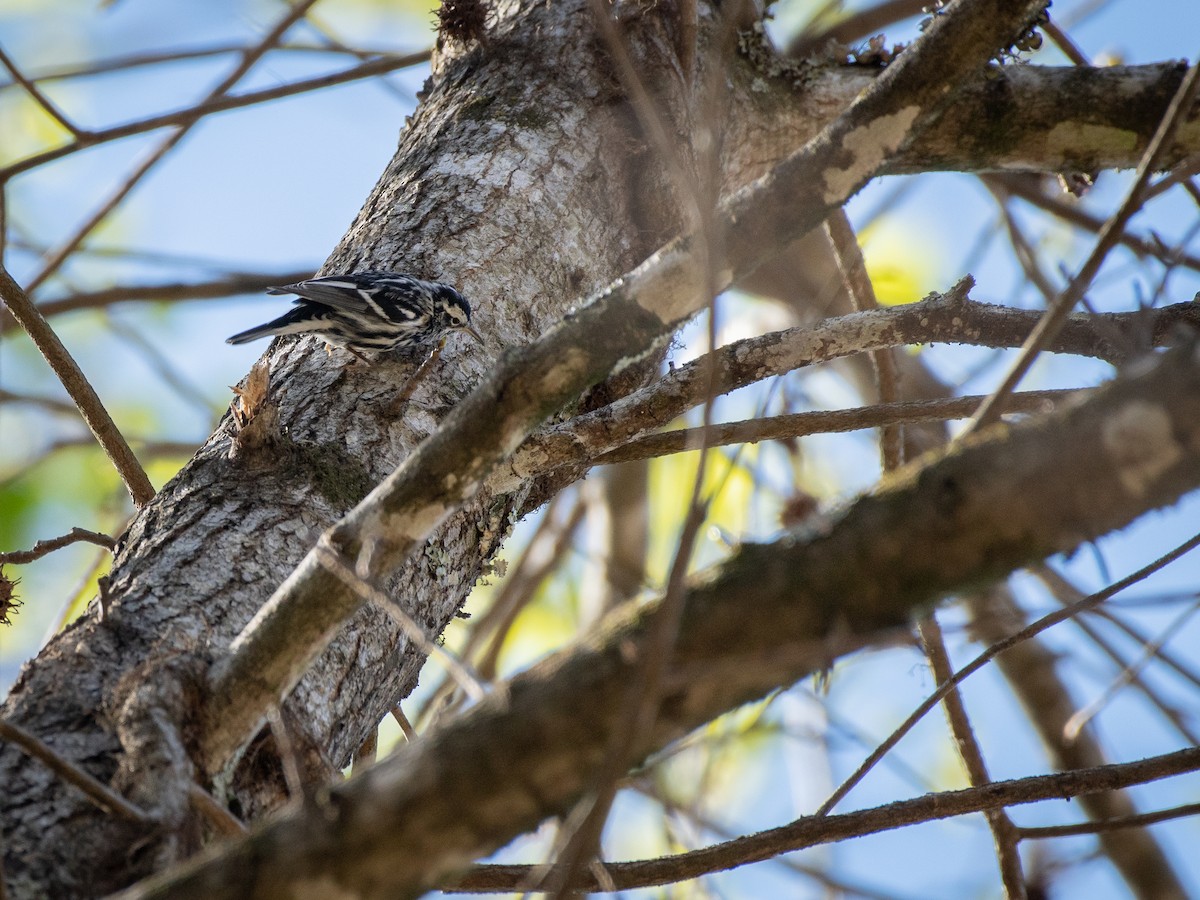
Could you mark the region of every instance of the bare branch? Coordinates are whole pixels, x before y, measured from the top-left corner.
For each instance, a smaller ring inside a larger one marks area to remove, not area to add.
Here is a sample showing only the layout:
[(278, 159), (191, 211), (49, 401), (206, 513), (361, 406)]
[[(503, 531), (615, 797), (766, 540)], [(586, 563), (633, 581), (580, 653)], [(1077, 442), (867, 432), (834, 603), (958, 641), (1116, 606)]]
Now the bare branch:
[(189, 786), (188, 798), (191, 806), (211, 824), (217, 832), (225, 836), (239, 837), (244, 835), (248, 832), (246, 826), (222, 805), (216, 801), (212, 795), (198, 785), (193, 784)]
[[(44, 82), (88, 77), (136, 68), (178, 62), (185, 62), (217, 56), (246, 53), (253, 48), (243, 43), (230, 43), (183, 49), (132, 53), (103, 59), (80, 65), (68, 66), (40, 71), (28, 79), (36, 84)], [(352, 55), (363, 58), (394, 57), (396, 53), (395, 49), (369, 48), (347, 48), (328, 44), (296, 42), (278, 43), (272, 50), (279, 52), (336, 54)], [(14, 86), (17, 82), (0, 83), (0, 90)]]
[(31, 550), (0, 552), (0, 564), (26, 564), (42, 557), (54, 551), (78, 542), (86, 542), (103, 547), (111, 551), (115, 548), (116, 541), (110, 536), (78, 527), (74, 527), (69, 533), (55, 538), (37, 541)]
[(300, 80), (279, 86), (232, 96), (226, 96), (172, 112), (158, 115), (89, 133), (86, 140), (80, 139), (59, 147), (36, 154), (14, 163), (0, 172), (0, 180), (6, 180), (22, 173), (90, 147), (166, 127), (187, 125), (207, 115), (228, 111), (303, 93), (374, 77), (422, 63), (429, 59), (429, 50), (408, 55), (373, 60), (339, 72)]
[(1092, 251), (1068, 286), (1048, 308), (1044, 316), (1021, 349), (1020, 355), (992, 395), (983, 404), (961, 435), (960, 439), (993, 422), (998, 415), (997, 402), (1014, 390), (1041, 352), (1046, 349), (1063, 325), (1067, 317), (1084, 296), (1109, 252), (1116, 244), (1128, 221), (1142, 206), (1144, 189), (1170, 139), (1182, 120), (1190, 117), (1200, 85), (1200, 59), (1188, 71), (1144, 153), (1134, 181), (1120, 207), (1108, 220), (1098, 236)]
[(1021, 839), (1041, 839), (1093, 834), (1114, 830), (1142, 827), (1177, 818), (1194, 816), (1200, 813), (1200, 803), (1184, 805), (1164, 810), (1070, 825), (1017, 828)]
[[(968, 301), (965, 295), (972, 282), (965, 280), (945, 294), (911, 304), (824, 320), (816, 324), (738, 341), (716, 351), (717, 392), (726, 393), (768, 377), (869, 350), (923, 343), (957, 343), (995, 347), (1019, 347), (1036, 325), (1041, 313)], [(670, 371), (655, 383), (603, 408), (532, 435), (487, 483), (495, 491), (512, 490), (523, 479), (562, 466), (640, 458), (637, 450), (626, 456), (618, 449), (705, 401), (707, 356)], [(1098, 315), (1072, 315), (1051, 350), (1099, 358), (1115, 364), (1127, 358), (1127, 347), (1163, 346), (1179, 333), (1200, 326), (1200, 304), (1182, 303), (1156, 310)], [(669, 434), (648, 437), (646, 447), (665, 447), (667, 453), (685, 449)], [(828, 423), (839, 424), (838, 413), (828, 413)]]
[[(795, 438), (816, 434), (838, 433), (903, 424), (911, 424), (969, 417), (983, 398), (982, 394), (938, 400), (906, 401), (840, 410), (806, 412), (711, 425), (711, 446), (718, 446)], [(612, 464), (659, 457), (699, 449), (704, 429), (690, 428), (669, 431), (639, 438), (593, 459), (594, 464)], [(1081, 393), (1073, 390), (1019, 392), (1009, 397), (1004, 409), (1006, 413), (1035, 413), (1049, 411), (1055, 402)]]
[[(1098, 233), (1104, 226), (1105, 220), (1089, 212), (1076, 203), (1044, 193), (1031, 184), (1027, 175), (992, 174), (987, 176), (989, 186), (1002, 188), (1006, 192), (1056, 216), (1057, 218), (1093, 233)], [(1200, 257), (1186, 254), (1168, 254), (1161, 243), (1135, 235), (1123, 230), (1120, 235), (1119, 242), (1140, 257), (1150, 257), (1165, 263), (1175, 263), (1193, 270), (1200, 270)]]
[(77, 139), (85, 137), (86, 133), (73, 124), (41, 90), (21, 72), (4, 50), (0, 47), (0, 65), (7, 69), (16, 83), (23, 87), (32, 99), (41, 107), (43, 111)]
[[(146, 285), (122, 285), (95, 291), (74, 293), (66, 296), (43, 301), (37, 305), (39, 312), (47, 318), (64, 313), (84, 309), (95, 309), (128, 302), (173, 302), (221, 298), (259, 292), (276, 285), (294, 283), (312, 275), (313, 269), (272, 274), (234, 273), (203, 282), (175, 282)], [(0, 333), (6, 333), (17, 326), (6, 314), (0, 321)]]
[(75, 786), (85, 793), (91, 801), (107, 812), (117, 815), (140, 825), (151, 825), (154, 821), (149, 815), (99, 781), (75, 764), (67, 760), (44, 743), (18, 726), (0, 719), (0, 738), (18, 746), (31, 757), (38, 759), (65, 781)]
[(26, 331), (74, 401), (86, 423), (122, 478), (136, 507), (141, 507), (153, 498), (155, 491), (140, 464), (85, 376), (60, 340), (25, 293), (4, 269), (0, 267), (0, 297), (19, 324)]
[[(991, 783), (957, 791), (938, 793), (838, 816), (801, 818), (787, 825), (695, 851), (648, 861), (608, 863), (604, 866), (618, 891), (680, 882), (772, 858), (788, 852), (931, 821), (1044, 801), (1114, 790), (1191, 772), (1200, 767), (1200, 750), (1191, 748), (1134, 762)], [(518, 865), (485, 865), (439, 885), (441, 890), (463, 892), (498, 892), (519, 890), (533, 867)], [(1100, 822), (1077, 826), (1018, 829), (1021, 837), (1046, 837), (1095, 832)], [(1193, 813), (1199, 804), (1160, 813), (1120, 820), (1113, 827), (1129, 827)], [(596, 881), (584, 881), (583, 890), (599, 890)]]
[(75, 416), (78, 412), (76, 406), (70, 402), (51, 397), (23, 394), (0, 388), (0, 403), (21, 404), (35, 406), (54, 413)]

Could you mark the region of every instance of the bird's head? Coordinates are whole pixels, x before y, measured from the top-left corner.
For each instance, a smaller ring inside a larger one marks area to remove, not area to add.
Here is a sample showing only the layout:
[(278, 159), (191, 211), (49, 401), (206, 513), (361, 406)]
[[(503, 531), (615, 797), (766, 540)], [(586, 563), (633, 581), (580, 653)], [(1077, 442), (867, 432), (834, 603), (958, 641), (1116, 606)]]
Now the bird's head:
[(450, 330), (464, 331), (482, 344), (482, 338), (475, 328), (471, 325), (471, 306), (464, 296), (455, 289), (446, 285), (440, 285), (434, 298), (435, 315), (443, 329)]

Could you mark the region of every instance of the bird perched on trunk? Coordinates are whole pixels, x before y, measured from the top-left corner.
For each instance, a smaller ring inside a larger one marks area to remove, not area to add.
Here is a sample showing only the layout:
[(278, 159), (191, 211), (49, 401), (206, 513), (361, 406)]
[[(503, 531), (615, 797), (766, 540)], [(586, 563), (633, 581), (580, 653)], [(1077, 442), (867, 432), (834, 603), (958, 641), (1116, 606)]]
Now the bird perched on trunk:
[(481, 337), (471, 324), (471, 309), (467, 300), (453, 287), (444, 283), (423, 280), (410, 275), (384, 272), (364, 272), (323, 277), (268, 289), (269, 294), (296, 294), (295, 307), (279, 318), (229, 337), (226, 343), (241, 344), (267, 336), (314, 333), (333, 345), (343, 347), (365, 361), (361, 351), (387, 351), (398, 348), (424, 347), (432, 349), (447, 332), (462, 331), (481, 341)]

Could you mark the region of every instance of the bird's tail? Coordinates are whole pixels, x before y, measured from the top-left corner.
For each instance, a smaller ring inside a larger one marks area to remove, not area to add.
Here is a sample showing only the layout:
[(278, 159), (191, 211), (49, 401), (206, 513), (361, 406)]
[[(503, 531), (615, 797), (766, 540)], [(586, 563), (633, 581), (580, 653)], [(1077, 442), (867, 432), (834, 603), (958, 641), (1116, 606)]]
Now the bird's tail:
[(240, 332), (226, 339), (226, 344), (237, 345), (247, 343), (265, 337), (272, 336), (278, 333), (277, 326), (270, 324), (266, 324)]
[(282, 316), (266, 323), (236, 334), (226, 339), (227, 343), (235, 345), (249, 342), (264, 337), (303, 333), (321, 329), (322, 321), (315, 308), (310, 305), (298, 305)]

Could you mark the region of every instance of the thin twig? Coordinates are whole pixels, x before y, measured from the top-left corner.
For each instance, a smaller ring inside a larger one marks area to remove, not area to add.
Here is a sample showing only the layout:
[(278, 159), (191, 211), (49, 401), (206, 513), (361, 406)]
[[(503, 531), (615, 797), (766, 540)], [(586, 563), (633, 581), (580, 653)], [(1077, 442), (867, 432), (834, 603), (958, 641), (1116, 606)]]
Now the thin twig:
[(1067, 317), (1084, 296), (1108, 254), (1118, 241), (1128, 220), (1141, 208), (1143, 191), (1161, 155), (1181, 121), (1190, 114), (1200, 85), (1200, 59), (1189, 69), (1167, 109), (1141, 160), (1134, 181), (1121, 205), (1105, 224), (1091, 253), (1075, 277), (1047, 310), (1022, 347), (1019, 356), (1002, 382), (983, 404), (959, 436), (959, 440), (994, 421), (999, 414), (999, 402), (1016, 388), (1042, 351), (1048, 347), (1064, 325)]
[(1086, 610), (1098, 605), (1200, 546), (1200, 534), (1196, 534), (1172, 550), (1126, 577), (1099, 591), (1039, 619), (1002, 640), (992, 644), (965, 666), (958, 670), (950, 680), (943, 683), (921, 703), (907, 719), (891, 733), (845, 781), (831, 794), (814, 815), (819, 816), (827, 815), (898, 742), (951, 690), (1002, 652)]
[[(824, 228), (835, 255), (843, 283), (856, 311), (877, 310), (879, 305), (856, 235), (844, 210), (839, 209), (827, 218)], [(891, 348), (881, 348), (871, 351), (870, 355), (877, 379), (880, 403), (887, 404), (897, 401), (897, 369)], [(882, 466), (885, 472), (898, 468), (903, 462), (903, 430), (894, 424), (882, 427), (880, 446)]]
[(70, 402), (51, 397), (22, 394), (0, 388), (0, 404), (21, 404), (35, 406), (54, 413), (74, 416), (78, 414), (77, 407)]
[[(1021, 175), (994, 173), (986, 177), (990, 185), (1002, 185), (1005, 191), (1070, 224), (1093, 233), (1098, 233), (1104, 226), (1105, 220), (1091, 214), (1075, 203), (1045, 194), (1026, 184), (1027, 179)], [(1137, 256), (1154, 258), (1163, 261), (1163, 248), (1160, 243), (1122, 231), (1118, 242)], [(1179, 265), (1200, 272), (1200, 257), (1182, 254), (1175, 260)], [(1146, 191), (1148, 197), (1153, 193), (1153, 187)]]
[[(984, 787), (992, 781), (972, 726), (960, 691), (955, 686), (947, 691), (942, 702), (958, 752), (966, 768), (972, 787)], [(1005, 895), (1012, 900), (1026, 897), (1025, 880), (1018, 848), (1018, 839), (1014, 824), (1002, 807), (985, 811), (985, 817), (992, 834)], [(917, 624), (922, 646), (936, 681), (940, 684), (951, 683), (954, 674), (941, 629), (934, 614), (930, 613)]]
[[(252, 47), (242, 43), (232, 43), (165, 51), (154, 51), (115, 56), (81, 65), (44, 70), (28, 79), (36, 84), (53, 81), (88, 77), (141, 67), (179, 62), (188, 62), (215, 56), (247, 53)], [(294, 42), (277, 44), (273, 49), (278, 52), (338, 54), (353, 55), (361, 59), (389, 58), (396, 55), (396, 49), (355, 49), (323, 44)], [(0, 91), (14, 86), (14, 82), (0, 83)]]
[(219, 834), (229, 837), (237, 837), (244, 836), (248, 831), (246, 826), (207, 791), (195, 783), (189, 783), (188, 788), (188, 800), (192, 808), (203, 817)]
[(55, 373), (78, 408), (84, 420), (122, 478), (135, 505), (140, 508), (153, 498), (155, 491), (145, 472), (84, 374), (60, 340), (21, 288), (4, 269), (0, 266), (0, 297)]
[(276, 747), (281, 764), (289, 796), (294, 799), (306, 796), (304, 779), (302, 773), (299, 757), (290, 733), (279, 706), (271, 705), (267, 710), (267, 723)]
[(1075, 43), (1066, 32), (1052, 20), (1048, 20), (1039, 26), (1051, 40), (1071, 62), (1078, 66), (1090, 66), (1091, 62), (1087, 56)]
[[(89, 292), (78, 292), (40, 302), (37, 307), (45, 318), (77, 310), (102, 308), (129, 302), (172, 302), (222, 298), (264, 291), (273, 286), (292, 283), (311, 277), (315, 267), (300, 271), (281, 272), (277, 274), (233, 273), (201, 282), (177, 282), (143, 285), (122, 285)], [(0, 321), (0, 334), (16, 328), (13, 321)]]
[[(1154, 658), (1163, 644), (1178, 633), (1184, 623), (1195, 614), (1200, 605), (1198, 602), (1182, 612), (1163, 629), (1157, 638), (1146, 643), (1137, 659), (1128, 664), (1119, 674), (1091, 703), (1075, 712), (1064, 726), (1064, 738), (1069, 742), (1075, 740), (1086, 724), (1106, 706), (1120, 689), (1135, 679), (1140, 671)], [(1194, 742), (1195, 738), (1188, 735)]]
[(20, 85), (41, 108), (70, 134), (77, 139), (85, 137), (88, 133), (74, 125), (40, 89), (21, 72), (4, 50), (0, 47), (0, 65), (7, 69), (16, 83)]
[[(938, 400), (900, 401), (894, 403), (838, 410), (799, 413), (711, 425), (711, 446), (718, 446), (795, 438), (815, 434), (839, 433), (902, 424), (911, 424), (969, 417), (985, 397), (979, 394)], [(703, 433), (700, 427), (668, 431), (643, 437), (596, 457), (594, 464), (612, 464), (634, 460), (654, 458), (699, 449)], [(1011, 395), (1005, 402), (1004, 413), (1033, 413), (1046, 411), (1056, 402), (1079, 393), (1075, 390), (1024, 391)]]
[(397, 704), (390, 709), (391, 714), (399, 726), (407, 742), (412, 743), (416, 742), (418, 738), (418, 733), (409, 720), (401, 707)]
[[(1193, 745), (1200, 746), (1200, 736), (1187, 723), (1185, 715), (1162, 696), (1137, 672), (1129, 672), (1128, 683), (1145, 696), (1149, 703), (1157, 709), (1186, 741)], [(1073, 620), (1073, 624), (1107, 656), (1117, 666), (1124, 672), (1130, 668), (1126, 660), (1112, 643), (1094, 626), (1083, 615)], [(1074, 743), (1081, 737), (1085, 722), (1080, 722), (1078, 728), (1069, 730), (1073, 716), (1060, 729), (1062, 743)], [(1033, 571), (1041, 579), (1041, 570), (1049, 567), (1041, 566)], [(1157, 652), (1158, 659), (1163, 659), (1162, 648), (1158, 647)], [(1110, 622), (1115, 617), (1107, 617)]]
[(43, 763), (62, 779), (80, 789), (101, 809), (141, 825), (153, 825), (155, 819), (69, 760), (64, 758), (40, 740), (16, 725), (0, 718), (0, 738), (17, 746), (30, 756)]
[(1200, 803), (1194, 803), (1159, 811), (1061, 826), (1019, 827), (1017, 831), (1020, 839), (1043, 839), (1093, 834), (1101, 832), (1141, 827), (1175, 819), (1200, 814)]
[[(202, 117), (197, 116), (182, 123), (143, 159), (125, 179), (70, 236), (44, 258), (40, 269), (27, 283), (27, 289), (31, 294), (62, 265), (70, 255), (129, 194), (145, 175), (175, 147)], [(220, 100), (255, 64), (266, 52), (276, 45), (286, 31), (300, 19), (317, 0), (297, 0), (255, 47), (245, 53), (237, 66), (201, 101), (201, 105)]]
[[(1189, 748), (1137, 761), (996, 782), (984, 786), (937, 793), (836, 816), (808, 816), (779, 827), (697, 850), (651, 860), (607, 864), (606, 868), (617, 889), (624, 890), (683, 882), (741, 866), (773, 859), (782, 854), (847, 839), (994, 809), (1120, 789), (1195, 771), (1200, 765), (1200, 749)], [(535, 867), (520, 865), (486, 865), (477, 867), (458, 878), (438, 885), (442, 891), (469, 892), (498, 892), (515, 890), (525, 883)], [(581, 888), (595, 890), (594, 884), (582, 884)]]
[(166, 127), (183, 125), (208, 115), (233, 110), (298, 94), (374, 77), (422, 63), (429, 59), (429, 50), (405, 56), (378, 59), (338, 72), (295, 81), (274, 87), (221, 98), (90, 133), (86, 140), (78, 140), (25, 158), (14, 163), (0, 171), (0, 181), (6, 181), (15, 176), (90, 147)]
[(425, 655), (439, 660), (445, 667), (448, 673), (471, 698), (478, 700), (487, 695), (487, 687), (466, 665), (448, 650), (431, 639), (422, 626), (381, 590), (362, 577), (346, 564), (338, 554), (323, 538), (317, 545), (319, 559), (322, 565), (339, 578), (364, 600), (370, 602), (391, 618), (401, 629), (409, 640)]
[[(494, 603), (471, 634), (476, 641), (486, 638), (490, 631), (495, 631), (480, 658), (478, 666), (481, 676), (490, 680), (497, 677), (500, 653), (520, 611), (532, 600), (537, 586), (555, 570), (570, 548), (573, 536), (584, 520), (587, 508), (583, 501), (575, 503), (563, 525), (553, 533), (539, 528)], [(549, 549), (534, 563), (529, 562), (535, 544), (549, 544)], [(474, 645), (469, 641), (463, 655)]]
[(86, 542), (103, 547), (111, 551), (115, 548), (116, 541), (108, 535), (74, 526), (69, 533), (54, 538), (37, 541), (31, 550), (0, 552), (0, 564), (26, 564), (42, 557), (54, 551), (78, 542)]

